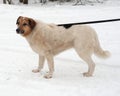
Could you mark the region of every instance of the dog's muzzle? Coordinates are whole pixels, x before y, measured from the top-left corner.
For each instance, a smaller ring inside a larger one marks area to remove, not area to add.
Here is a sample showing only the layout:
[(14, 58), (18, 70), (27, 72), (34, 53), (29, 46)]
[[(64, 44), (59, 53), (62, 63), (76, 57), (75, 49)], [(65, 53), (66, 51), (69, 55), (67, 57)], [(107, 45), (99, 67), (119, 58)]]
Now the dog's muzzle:
[(15, 30), (17, 31), (16, 32), (19, 34), (24, 34), (24, 30), (20, 30), (19, 28)]

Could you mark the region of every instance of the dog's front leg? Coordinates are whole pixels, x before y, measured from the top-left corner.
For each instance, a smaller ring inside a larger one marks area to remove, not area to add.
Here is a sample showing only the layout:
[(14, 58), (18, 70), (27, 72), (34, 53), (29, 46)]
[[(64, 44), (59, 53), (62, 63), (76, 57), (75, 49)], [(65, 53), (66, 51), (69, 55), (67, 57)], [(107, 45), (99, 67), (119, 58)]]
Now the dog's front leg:
[(35, 73), (40, 72), (44, 65), (45, 57), (40, 55), (39, 56), (39, 61), (38, 68), (36, 69), (34, 69), (31, 71)]
[(47, 74), (46, 73), (44, 77), (48, 79), (51, 78), (52, 78), (52, 77), (54, 70), (54, 65), (53, 54), (52, 56), (51, 52), (47, 52), (45, 56), (46, 57), (49, 69), (49, 72)]

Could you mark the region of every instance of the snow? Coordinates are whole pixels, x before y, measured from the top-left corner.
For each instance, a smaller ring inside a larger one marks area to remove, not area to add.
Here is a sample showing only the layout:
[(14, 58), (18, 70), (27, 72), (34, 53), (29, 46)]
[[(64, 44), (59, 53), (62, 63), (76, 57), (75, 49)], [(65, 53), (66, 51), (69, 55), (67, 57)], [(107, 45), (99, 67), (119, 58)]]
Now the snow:
[(79, 58), (73, 49), (67, 51), (55, 57), (55, 71), (54, 75), (52, 79), (46, 79), (42, 77), (48, 69), (46, 61), (45, 66), (41, 73), (35, 73), (37, 74), (31, 72), (32, 69), (37, 67), (38, 60), (38, 56), (32, 51), (27, 42), (24, 38), (15, 33), (16, 27), (16, 20), (19, 15), (26, 16), (38, 19), (48, 23), (55, 23), (57, 24), (62, 23), (77, 22), (95, 20), (103, 19), (118, 18), (120, 17), (120, 11), (119, 13), (120, 7), (118, 6), (90, 6), (73, 6), (69, 5), (65, 6), (64, 5), (58, 6), (59, 5), (53, 6), (47, 6), (31, 5), (28, 6), (24, 5), (6, 5), (0, 4), (0, 62), (0, 96), (120, 96), (120, 58), (119, 60), (120, 54), (120, 22), (115, 22), (89, 25), (96, 29), (101, 44), (103, 48), (108, 50), (111, 52), (111, 56), (109, 59), (103, 60), (93, 56), (93, 58), (96, 64), (96, 69), (93, 77), (83, 77), (82, 73), (87, 70), (87, 66), (84, 61)]

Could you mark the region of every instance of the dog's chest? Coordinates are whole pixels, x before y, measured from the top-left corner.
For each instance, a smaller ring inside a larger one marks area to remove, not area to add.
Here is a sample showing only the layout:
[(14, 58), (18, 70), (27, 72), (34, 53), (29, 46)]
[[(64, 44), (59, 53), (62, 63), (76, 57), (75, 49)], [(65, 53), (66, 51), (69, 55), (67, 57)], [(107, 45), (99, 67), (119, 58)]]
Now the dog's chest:
[(41, 55), (44, 55), (44, 50), (39, 46), (34, 44), (30, 44), (31, 47), (33, 51)]
[(34, 40), (36, 39), (29, 39), (31, 40), (27, 40), (29, 44), (33, 51), (41, 55), (44, 55), (44, 49), (42, 44), (39, 43), (41, 42)]

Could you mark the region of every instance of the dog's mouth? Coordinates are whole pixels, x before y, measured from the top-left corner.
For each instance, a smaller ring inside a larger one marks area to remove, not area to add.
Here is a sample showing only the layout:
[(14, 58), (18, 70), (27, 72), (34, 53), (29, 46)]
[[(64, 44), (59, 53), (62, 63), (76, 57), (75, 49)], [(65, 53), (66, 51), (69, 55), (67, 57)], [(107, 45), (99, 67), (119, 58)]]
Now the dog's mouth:
[(24, 34), (24, 30), (20, 30), (19, 27), (17, 30), (16, 28), (16, 33), (19, 34)]

